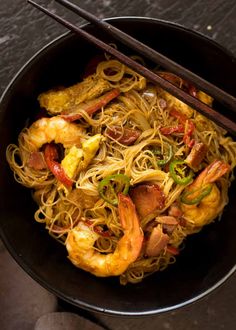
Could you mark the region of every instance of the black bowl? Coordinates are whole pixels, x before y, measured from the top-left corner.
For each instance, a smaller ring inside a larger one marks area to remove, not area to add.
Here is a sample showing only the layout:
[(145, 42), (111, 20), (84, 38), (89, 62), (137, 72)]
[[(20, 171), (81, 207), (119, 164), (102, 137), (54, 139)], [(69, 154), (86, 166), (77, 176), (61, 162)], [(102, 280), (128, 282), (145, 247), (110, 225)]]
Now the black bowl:
[[(0, 225), (2, 238), (11, 254), (23, 269), (45, 288), (69, 303), (82, 308), (114, 315), (149, 315), (175, 309), (200, 299), (220, 285), (236, 270), (236, 241), (235, 237), (236, 227), (236, 209), (233, 203), (236, 193), (235, 184), (231, 187), (229, 204), (225, 209), (221, 221), (217, 221), (203, 229), (201, 233), (193, 235), (186, 240), (186, 247), (177, 258), (177, 262), (166, 270), (152, 275), (139, 284), (134, 285), (120, 286), (118, 278), (97, 278), (74, 267), (68, 260), (65, 248), (50, 237), (42, 225), (35, 222), (33, 216), (36, 206), (32, 200), (30, 191), (16, 183), (5, 159), (5, 151), (8, 144), (17, 141), (17, 136), (29, 118), (34, 116), (38, 109), (37, 98), (39, 93), (57, 85), (69, 85), (79, 80), (84, 67), (90, 58), (100, 52), (96, 48), (72, 34), (67, 34), (54, 41), (33, 57), (14, 78), (2, 98), (0, 111), (1, 129), (1, 163), (0, 180), (1, 198)], [(201, 35), (177, 25), (153, 19), (125, 17), (108, 20), (113, 24), (153, 47), (232, 94), (235, 94), (236, 78), (236, 63), (231, 54), (214, 42)], [(105, 37), (89, 24), (83, 28), (103, 38)], [(123, 47), (117, 43), (119, 48), (132, 54)], [(112, 40), (107, 36), (107, 42)]]

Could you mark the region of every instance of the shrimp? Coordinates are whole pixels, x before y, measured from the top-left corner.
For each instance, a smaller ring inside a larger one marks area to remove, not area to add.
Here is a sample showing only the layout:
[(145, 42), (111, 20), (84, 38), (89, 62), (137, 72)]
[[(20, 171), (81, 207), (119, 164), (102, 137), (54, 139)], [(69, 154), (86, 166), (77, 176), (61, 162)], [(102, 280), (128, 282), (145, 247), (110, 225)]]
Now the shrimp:
[[(67, 187), (71, 187), (73, 183), (73, 178), (76, 168), (75, 164), (73, 167), (74, 171), (71, 169), (72, 165), (67, 160), (65, 168), (57, 161), (59, 158), (57, 147), (52, 142), (56, 144), (62, 144), (66, 150), (67, 149), (81, 145), (81, 141), (83, 137), (83, 130), (80, 126), (73, 123), (70, 123), (58, 116), (56, 116), (49, 118), (42, 118), (36, 121), (27, 129), (20, 134), (23, 140), (27, 145), (26, 160), (29, 167), (37, 171), (38, 170), (48, 168), (63, 185)], [(45, 145), (44, 152), (40, 152), (40, 148)]]
[(29, 128), (27, 132), (27, 138), (31, 151), (36, 151), (40, 149), (44, 144), (53, 142), (57, 143), (61, 143), (66, 148), (72, 147), (74, 145), (79, 145), (83, 131), (81, 127), (73, 123), (70, 123), (58, 116), (55, 116), (50, 118), (42, 118), (34, 122)]
[(183, 213), (184, 218), (191, 223), (196, 227), (200, 227), (205, 225), (211, 222), (222, 210), (224, 206), (224, 203), (222, 203), (220, 190), (214, 182), (216, 181), (226, 173), (230, 170), (230, 166), (222, 161), (218, 160), (215, 160), (203, 170), (193, 182), (193, 183), (184, 190), (188, 192), (200, 191), (198, 190), (207, 186), (205, 185), (211, 184), (212, 186), (210, 193), (206, 196), (197, 204), (189, 205), (181, 202), (181, 209)]
[(66, 242), (66, 247), (69, 255), (68, 257), (74, 265), (99, 277), (116, 276), (122, 274), (129, 266), (133, 262), (138, 258), (142, 247), (143, 239), (143, 233), (140, 227), (138, 218), (135, 207), (130, 197), (124, 195), (120, 193), (118, 196), (118, 209), (120, 220), (124, 233), (122, 237), (118, 242), (115, 251), (112, 253), (106, 254), (102, 254), (95, 250), (94, 244), (99, 237), (99, 235), (83, 222), (81, 222), (73, 229), (69, 233)]

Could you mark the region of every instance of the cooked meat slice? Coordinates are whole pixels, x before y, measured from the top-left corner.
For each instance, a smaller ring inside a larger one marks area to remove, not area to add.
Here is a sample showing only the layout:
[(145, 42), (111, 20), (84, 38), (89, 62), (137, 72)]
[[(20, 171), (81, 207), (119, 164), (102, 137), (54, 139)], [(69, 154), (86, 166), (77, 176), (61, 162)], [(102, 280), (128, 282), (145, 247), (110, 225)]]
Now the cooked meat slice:
[(158, 225), (158, 226), (153, 229), (149, 238), (147, 242), (146, 249), (146, 255), (150, 257), (154, 257), (158, 256), (161, 252), (167, 245), (170, 239), (168, 235), (163, 233), (161, 226)]
[(162, 227), (163, 231), (169, 234), (171, 234), (174, 230), (178, 224), (178, 222), (176, 218), (172, 216), (160, 216), (156, 218), (156, 221), (161, 224), (162, 224)]
[(136, 140), (137, 140), (141, 133), (140, 131), (136, 129), (126, 128), (122, 128), (118, 126), (114, 126), (110, 128), (109, 127), (106, 131), (106, 134), (110, 137), (116, 140), (122, 144), (128, 146), (134, 144)]
[(178, 222), (175, 217), (171, 216), (158, 216), (156, 219), (157, 222), (160, 223), (170, 225), (177, 225), (178, 223)]
[(130, 191), (130, 195), (136, 207), (138, 213), (141, 218), (143, 218), (157, 210), (161, 210), (164, 206), (165, 201), (165, 197), (163, 192), (160, 187), (156, 184), (147, 183), (145, 184), (141, 184), (135, 187)]
[(178, 218), (182, 216), (183, 214), (182, 210), (180, 208), (177, 203), (173, 203), (170, 207), (168, 211), (168, 215), (173, 217)]
[(28, 166), (36, 170), (42, 170), (47, 168), (47, 166), (44, 157), (43, 153), (41, 152), (35, 151), (37, 152), (32, 152), (29, 157), (28, 162)]
[(207, 146), (203, 143), (196, 143), (191, 150), (185, 161), (188, 165), (190, 167), (195, 170), (196, 170), (200, 167), (199, 166), (203, 160), (207, 152)]

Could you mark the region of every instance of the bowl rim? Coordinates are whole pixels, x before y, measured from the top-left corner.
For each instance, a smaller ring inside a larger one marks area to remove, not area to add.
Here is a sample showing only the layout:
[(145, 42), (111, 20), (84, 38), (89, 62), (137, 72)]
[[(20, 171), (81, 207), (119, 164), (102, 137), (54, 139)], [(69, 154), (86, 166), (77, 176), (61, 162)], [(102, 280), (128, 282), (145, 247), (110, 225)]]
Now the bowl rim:
[[(69, 297), (50, 285), (31, 269), (30, 265), (23, 259), (21, 255), (16, 252), (9, 242), (3, 228), (0, 222), (0, 236), (5, 246), (10, 254), (21, 268), (32, 278), (39, 284), (57, 297), (76, 307), (85, 309), (91, 312), (95, 312), (105, 314), (109, 316), (126, 317), (141, 317), (155, 315), (172, 311), (184, 307), (200, 300), (214, 291), (227, 281), (226, 280), (234, 274), (236, 270), (236, 263), (226, 275), (205, 291), (191, 298), (171, 306), (161, 308), (157, 308), (147, 311), (129, 312), (100, 307), (92, 304), (87, 303), (73, 297)], [(208, 36), (207, 36), (202, 33), (175, 22), (151, 17), (133, 16), (116, 16), (118, 17), (105, 18), (104, 20), (110, 23), (117, 21), (128, 21), (151, 22), (158, 23), (165, 26), (170, 26), (181, 31), (181, 30), (199, 38), (203, 39), (228, 56), (231, 60), (236, 62), (236, 58), (232, 52)], [(43, 54), (48, 49), (52, 46), (70, 37), (73, 33), (69, 31), (58, 36), (49, 42), (32, 55), (14, 75), (5, 88), (0, 98), (0, 116), (1, 114), (1, 107), (10, 92), (12, 87), (17, 79), (23, 74), (38, 56)], [(83, 29), (93, 24), (85, 23), (79, 26)]]

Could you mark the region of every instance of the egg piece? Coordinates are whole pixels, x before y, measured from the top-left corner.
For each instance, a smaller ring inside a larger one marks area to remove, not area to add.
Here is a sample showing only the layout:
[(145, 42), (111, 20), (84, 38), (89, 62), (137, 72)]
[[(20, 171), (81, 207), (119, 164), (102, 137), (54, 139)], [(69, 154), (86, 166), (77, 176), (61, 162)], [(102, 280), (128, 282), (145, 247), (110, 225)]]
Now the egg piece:
[(75, 175), (78, 165), (82, 162), (83, 158), (83, 150), (80, 148), (76, 148), (78, 147), (74, 146), (70, 148), (67, 153), (63, 160), (62, 159), (61, 165), (65, 172), (68, 177), (72, 179)]
[(72, 179), (75, 177), (78, 172), (86, 168), (95, 156), (97, 151), (98, 151), (102, 136), (100, 133), (89, 138), (82, 143), (82, 148), (78, 148), (74, 146), (69, 149), (68, 150), (66, 155), (63, 160), (62, 159), (61, 165), (65, 172), (68, 177)]
[(82, 169), (86, 168), (95, 156), (99, 148), (100, 143), (102, 139), (102, 135), (100, 134), (96, 134), (83, 142), (82, 144), (83, 156), (83, 160), (80, 165), (79, 167)]

